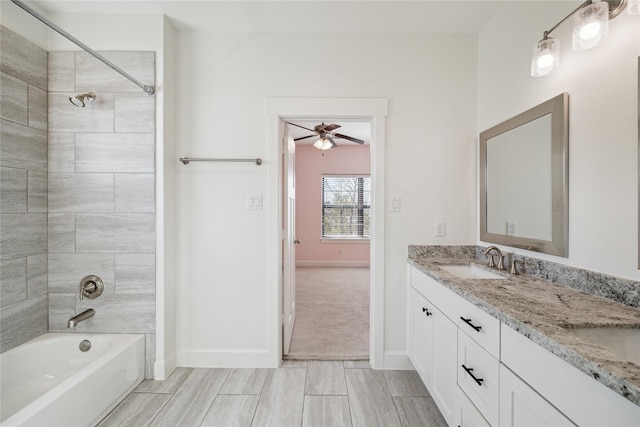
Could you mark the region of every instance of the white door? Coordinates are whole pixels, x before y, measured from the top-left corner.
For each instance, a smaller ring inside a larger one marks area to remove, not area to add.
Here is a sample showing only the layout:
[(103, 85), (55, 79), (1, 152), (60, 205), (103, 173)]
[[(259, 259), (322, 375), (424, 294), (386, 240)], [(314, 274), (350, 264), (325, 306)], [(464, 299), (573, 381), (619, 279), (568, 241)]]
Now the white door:
[(295, 234), (295, 144), (288, 131), (288, 124), (284, 125), (283, 139), (284, 143), (283, 152), (283, 273), (283, 312), (282, 316), (283, 328), (283, 355), (288, 355), (290, 346), (295, 319), (295, 244), (300, 243)]

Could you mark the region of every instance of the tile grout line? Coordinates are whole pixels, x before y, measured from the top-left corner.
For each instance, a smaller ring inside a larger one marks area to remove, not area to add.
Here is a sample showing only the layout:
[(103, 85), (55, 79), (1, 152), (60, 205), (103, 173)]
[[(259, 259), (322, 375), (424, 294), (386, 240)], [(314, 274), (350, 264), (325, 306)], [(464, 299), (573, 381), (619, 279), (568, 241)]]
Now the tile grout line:
[(352, 412), (352, 408), (350, 395), (349, 392), (349, 388), (346, 376), (346, 371), (350, 368), (345, 367), (345, 361), (343, 361), (343, 374), (345, 382), (345, 385), (347, 393), (347, 403), (349, 410), (350, 425), (353, 426), (353, 421), (354, 417)]

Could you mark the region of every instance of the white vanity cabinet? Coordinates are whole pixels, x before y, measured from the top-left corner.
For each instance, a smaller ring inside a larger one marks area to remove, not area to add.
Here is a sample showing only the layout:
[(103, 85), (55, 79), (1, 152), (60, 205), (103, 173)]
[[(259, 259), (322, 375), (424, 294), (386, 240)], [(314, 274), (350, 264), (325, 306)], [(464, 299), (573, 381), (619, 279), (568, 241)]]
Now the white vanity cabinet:
[[(456, 340), (457, 326), (447, 317), (430, 301), (414, 288), (411, 288), (410, 294), (411, 302), (410, 325), (410, 358), (415, 368), (440, 410), (449, 425), (453, 425), (456, 385)], [(422, 287), (422, 292), (427, 293), (426, 288)], [(423, 274), (423, 278), (427, 279)]]
[(450, 426), (472, 427), (569, 426), (640, 426), (640, 407), (529, 339), (414, 267), (409, 267), (410, 278), (409, 355), (411, 360), (444, 417)]
[[(620, 395), (532, 341), (508, 326), (503, 325), (501, 332), (502, 337), (501, 362), (545, 400), (575, 424), (581, 426), (595, 426), (640, 427), (640, 407)], [(503, 411), (507, 420), (506, 409), (513, 397), (501, 392), (501, 421)], [(522, 416), (514, 412), (511, 417)], [(552, 413), (550, 409), (544, 415)]]

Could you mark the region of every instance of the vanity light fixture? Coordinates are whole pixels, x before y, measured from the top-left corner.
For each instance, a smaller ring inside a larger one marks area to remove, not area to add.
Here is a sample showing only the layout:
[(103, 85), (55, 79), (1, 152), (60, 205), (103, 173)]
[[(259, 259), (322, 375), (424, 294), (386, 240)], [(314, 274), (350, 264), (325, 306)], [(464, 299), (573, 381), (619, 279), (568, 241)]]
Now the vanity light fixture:
[[(560, 40), (548, 37), (555, 29), (570, 17), (574, 15), (574, 22), (572, 36), (572, 46), (574, 50), (586, 50), (600, 45), (607, 40), (609, 20), (618, 16), (627, 5), (628, 0), (605, 0), (599, 1), (587, 0), (579, 6), (549, 30), (544, 32), (542, 40), (534, 47), (531, 63), (531, 76), (536, 77), (548, 75), (559, 66), (559, 52)], [(629, 14), (640, 14), (640, 0), (631, 0), (628, 9)]]

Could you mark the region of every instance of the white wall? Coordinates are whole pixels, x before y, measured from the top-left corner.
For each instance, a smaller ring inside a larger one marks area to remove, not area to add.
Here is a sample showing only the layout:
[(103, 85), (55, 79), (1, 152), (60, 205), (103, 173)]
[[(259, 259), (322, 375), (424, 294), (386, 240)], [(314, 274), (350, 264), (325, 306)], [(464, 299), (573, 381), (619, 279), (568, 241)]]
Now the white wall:
[(569, 213), (569, 258), (562, 258), (506, 248), (507, 250), (578, 267), (636, 280), (640, 277), (637, 266), (638, 228), (638, 134), (637, 65), (640, 52), (640, 18), (625, 12), (610, 22), (609, 40), (603, 45), (588, 51), (574, 52), (571, 48), (571, 20), (563, 24), (551, 35), (561, 41), (560, 68), (550, 76), (535, 78), (529, 76), (531, 50), (542, 36), (542, 32), (551, 28), (580, 2), (561, 2), (507, 2), (479, 35), (479, 83), (478, 128), (482, 131), (563, 92), (569, 92)]
[[(342, 98), (389, 98), (389, 115), (387, 119), (386, 176), (387, 194), (402, 197), (402, 210), (385, 217), (385, 351), (389, 360), (404, 361), (406, 312), (406, 247), (412, 243), (473, 243), (475, 232), (476, 37), (467, 35), (451, 36), (253, 33), (216, 33), (196, 32), (178, 34), (178, 151), (180, 155), (215, 157), (264, 157), (268, 153), (265, 102), (269, 97)], [(272, 284), (267, 282), (267, 254), (279, 248), (266, 246), (268, 231), (278, 225), (265, 214), (269, 203), (277, 203), (278, 194), (270, 194), (267, 178), (278, 162), (267, 162), (263, 165), (194, 163), (178, 169), (178, 311), (177, 340), (179, 364), (267, 364), (268, 335), (265, 303)], [(247, 195), (263, 195), (264, 211), (247, 210)], [(447, 220), (448, 234), (443, 238), (433, 238), (433, 220)]]

